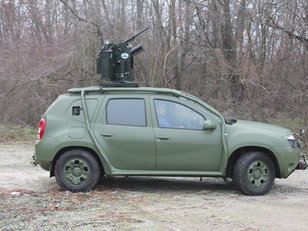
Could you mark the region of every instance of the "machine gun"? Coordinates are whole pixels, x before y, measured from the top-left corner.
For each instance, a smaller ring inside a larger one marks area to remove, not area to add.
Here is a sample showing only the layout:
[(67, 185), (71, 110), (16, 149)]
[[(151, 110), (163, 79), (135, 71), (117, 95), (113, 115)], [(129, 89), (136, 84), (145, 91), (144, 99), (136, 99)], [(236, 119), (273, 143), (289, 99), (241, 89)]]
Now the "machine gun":
[(105, 41), (103, 46), (100, 51), (99, 56), (97, 59), (97, 74), (101, 74), (101, 77), (106, 79), (106, 78), (112, 81), (109, 83), (105, 83), (100, 86), (104, 87), (122, 87), (124, 86), (137, 87), (139, 83), (133, 82), (134, 78), (134, 56), (143, 51), (142, 45), (138, 45), (134, 47), (130, 47), (129, 44), (132, 41), (139, 35), (149, 29), (149, 26), (123, 42), (117, 43), (110, 43), (109, 41)]

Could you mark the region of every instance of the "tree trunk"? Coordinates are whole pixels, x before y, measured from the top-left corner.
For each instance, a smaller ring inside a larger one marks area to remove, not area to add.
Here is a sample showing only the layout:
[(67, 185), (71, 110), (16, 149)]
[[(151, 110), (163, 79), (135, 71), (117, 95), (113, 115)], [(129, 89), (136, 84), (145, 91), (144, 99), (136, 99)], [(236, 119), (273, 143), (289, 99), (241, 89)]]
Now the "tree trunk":
[(224, 12), (224, 24), (222, 33), (223, 37), (223, 46), (224, 54), (229, 63), (229, 71), (228, 75), (230, 83), (230, 87), (231, 99), (233, 103), (241, 103), (243, 99), (243, 89), (240, 78), (239, 74), (236, 73), (237, 68), (236, 57), (236, 47), (234, 41), (232, 29), (231, 17), (230, 12), (230, 0), (224, 0), (224, 4), (223, 8)]

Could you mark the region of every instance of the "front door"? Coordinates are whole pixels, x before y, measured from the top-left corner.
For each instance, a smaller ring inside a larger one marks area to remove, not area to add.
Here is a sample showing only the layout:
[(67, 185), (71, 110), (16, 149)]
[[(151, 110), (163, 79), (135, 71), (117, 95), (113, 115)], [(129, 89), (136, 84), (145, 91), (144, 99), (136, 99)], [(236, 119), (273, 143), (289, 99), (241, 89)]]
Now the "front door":
[(216, 122), (218, 126), (214, 131), (203, 131), (203, 122), (210, 116), (200, 111), (193, 110), (190, 106), (188, 102), (182, 102), (178, 99), (175, 101), (163, 99), (159, 99), (152, 97), (152, 104), (154, 108), (153, 117), (156, 118), (156, 127), (154, 124), (154, 131), (156, 143), (157, 170), (191, 171), (218, 171), (220, 167), (222, 159), (222, 148), (220, 128), (220, 124), (217, 120)]

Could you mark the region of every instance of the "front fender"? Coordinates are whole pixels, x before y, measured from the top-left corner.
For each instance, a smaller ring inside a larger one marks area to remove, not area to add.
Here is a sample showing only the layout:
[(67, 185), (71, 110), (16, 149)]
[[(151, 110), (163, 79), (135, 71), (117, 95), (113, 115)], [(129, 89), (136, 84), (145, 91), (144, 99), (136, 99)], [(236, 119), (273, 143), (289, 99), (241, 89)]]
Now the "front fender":
[(274, 155), (275, 161), (278, 165), (279, 173), (280, 178), (285, 178), (289, 176), (295, 169), (300, 158), (300, 153), (301, 153), (299, 149), (293, 148), (288, 144), (284, 144), (282, 141), (277, 138), (272, 138), (274, 137), (264, 135), (259, 137), (254, 134), (248, 135), (250, 134), (235, 135), (231, 137), (226, 141), (227, 145), (228, 153), (229, 157), (235, 152), (240, 149), (253, 147), (258, 149), (259, 148), (267, 150)]

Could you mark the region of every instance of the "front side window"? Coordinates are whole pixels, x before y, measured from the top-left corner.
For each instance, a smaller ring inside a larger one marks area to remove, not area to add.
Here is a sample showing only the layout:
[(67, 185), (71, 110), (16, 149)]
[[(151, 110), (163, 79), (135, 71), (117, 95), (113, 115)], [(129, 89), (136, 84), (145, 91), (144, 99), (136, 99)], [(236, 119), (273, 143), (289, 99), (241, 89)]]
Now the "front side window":
[(146, 122), (145, 103), (143, 99), (110, 99), (107, 105), (107, 124), (121, 125), (136, 126), (146, 126)]
[(204, 117), (195, 111), (191, 109), (190, 108), (178, 103), (165, 100), (154, 100), (155, 109), (156, 113), (157, 121), (159, 127), (166, 128), (180, 128), (187, 129), (202, 130), (203, 128)]

